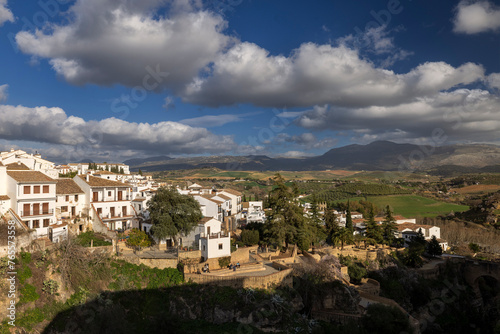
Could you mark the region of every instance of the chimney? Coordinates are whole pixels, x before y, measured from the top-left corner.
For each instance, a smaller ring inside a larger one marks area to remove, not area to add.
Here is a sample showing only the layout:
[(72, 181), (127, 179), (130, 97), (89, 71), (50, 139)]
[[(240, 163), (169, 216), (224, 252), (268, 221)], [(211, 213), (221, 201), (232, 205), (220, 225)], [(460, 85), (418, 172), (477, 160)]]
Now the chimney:
[(89, 174), (86, 174), (86, 181), (89, 182)]

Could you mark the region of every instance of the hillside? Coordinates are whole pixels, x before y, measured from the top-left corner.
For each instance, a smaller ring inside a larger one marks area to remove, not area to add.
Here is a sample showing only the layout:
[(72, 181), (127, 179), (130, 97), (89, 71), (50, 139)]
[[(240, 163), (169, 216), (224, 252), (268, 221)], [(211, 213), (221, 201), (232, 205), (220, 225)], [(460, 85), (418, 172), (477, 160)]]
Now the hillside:
[(292, 171), (342, 169), (352, 170), (419, 171), (432, 170), (436, 173), (440, 173), (441, 167), (445, 173), (451, 173), (455, 170), (470, 172), (500, 172), (500, 147), (495, 145), (478, 144), (464, 145), (453, 145), (438, 147), (423, 147), (411, 144), (399, 144), (387, 141), (378, 141), (365, 145), (355, 144), (332, 149), (322, 155), (308, 158), (274, 158), (262, 155), (236, 156), (215, 156), (171, 158), (162, 156), (143, 159), (132, 159), (125, 161), (133, 170), (154, 171), (187, 169), (213, 167), (225, 170)]

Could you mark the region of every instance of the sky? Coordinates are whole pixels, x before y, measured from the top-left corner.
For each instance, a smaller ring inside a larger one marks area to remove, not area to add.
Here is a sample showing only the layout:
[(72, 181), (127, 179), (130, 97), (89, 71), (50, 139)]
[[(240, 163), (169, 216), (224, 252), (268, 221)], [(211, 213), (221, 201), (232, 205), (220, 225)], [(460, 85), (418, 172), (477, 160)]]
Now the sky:
[(500, 1), (364, 0), (349, 1), (257, 0), (50, 0), (28, 1), (0, 0), (0, 151), (16, 148), (39, 153), (56, 162), (74, 162), (84, 160), (121, 162), (127, 159), (164, 155), (173, 157), (207, 155), (258, 155), (297, 157), (319, 155), (333, 148), (353, 144), (365, 144), (378, 140), (425, 145), (445, 145), (467, 143), (500, 143)]

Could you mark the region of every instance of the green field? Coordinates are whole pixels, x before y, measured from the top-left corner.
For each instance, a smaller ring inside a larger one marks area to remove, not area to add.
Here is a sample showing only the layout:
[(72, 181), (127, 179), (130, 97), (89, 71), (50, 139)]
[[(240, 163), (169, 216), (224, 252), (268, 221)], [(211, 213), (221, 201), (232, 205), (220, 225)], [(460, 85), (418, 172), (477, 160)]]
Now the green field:
[[(469, 207), (464, 205), (451, 204), (420, 196), (412, 195), (392, 195), (388, 196), (368, 196), (367, 200), (382, 208), (388, 205), (391, 207), (396, 215), (401, 215), (407, 218), (424, 217), (434, 217), (440, 215), (446, 215), (452, 211), (455, 212), (465, 211), (469, 209)], [(362, 197), (350, 198), (351, 201), (365, 199)]]

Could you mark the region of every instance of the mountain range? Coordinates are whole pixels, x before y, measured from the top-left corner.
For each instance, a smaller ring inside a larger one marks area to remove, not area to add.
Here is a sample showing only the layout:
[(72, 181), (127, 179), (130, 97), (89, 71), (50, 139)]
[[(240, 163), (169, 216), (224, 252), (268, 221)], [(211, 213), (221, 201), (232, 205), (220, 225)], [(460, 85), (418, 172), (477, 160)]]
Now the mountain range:
[(378, 170), (391, 171), (420, 171), (444, 168), (454, 168), (459, 170), (479, 172), (481, 171), (500, 172), (500, 146), (488, 144), (460, 144), (436, 147), (410, 144), (400, 144), (388, 141), (376, 141), (366, 145), (354, 144), (332, 149), (322, 155), (304, 158), (285, 158), (279, 157), (273, 158), (263, 155), (233, 156), (206, 156), (173, 158), (165, 156), (153, 157), (143, 159), (137, 158), (124, 161), (134, 171), (155, 171), (214, 167), (226, 170), (257, 170), (270, 171), (285, 170), (289, 171), (341, 169), (374, 171)]

